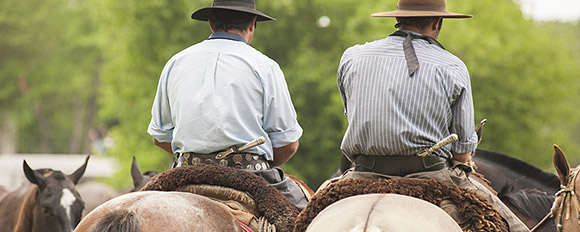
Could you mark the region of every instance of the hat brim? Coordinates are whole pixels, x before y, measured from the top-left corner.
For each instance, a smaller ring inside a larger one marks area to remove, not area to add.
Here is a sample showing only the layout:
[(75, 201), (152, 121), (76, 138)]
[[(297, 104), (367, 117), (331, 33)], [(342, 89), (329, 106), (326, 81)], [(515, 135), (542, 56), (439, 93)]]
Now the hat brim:
[(276, 20), (276, 19), (256, 10), (241, 7), (229, 6), (225, 7), (217, 6), (212, 6), (214, 7), (209, 7), (200, 9), (194, 12), (191, 16), (192, 19), (203, 21), (208, 21), (212, 11), (215, 9), (219, 9), (230, 10), (248, 13), (253, 14), (257, 16), (257, 21), (263, 21)]
[(370, 15), (373, 17), (432, 17), (455, 18), (472, 18), (473, 16), (471, 15), (461, 14), (444, 11), (427, 11), (405, 10), (394, 10), (396, 11), (374, 13)]

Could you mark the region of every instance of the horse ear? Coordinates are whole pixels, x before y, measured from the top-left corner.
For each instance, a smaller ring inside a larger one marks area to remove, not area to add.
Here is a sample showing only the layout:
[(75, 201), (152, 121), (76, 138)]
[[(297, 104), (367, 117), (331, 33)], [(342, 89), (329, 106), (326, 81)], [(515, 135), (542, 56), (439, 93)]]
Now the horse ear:
[(136, 160), (135, 156), (133, 156), (133, 159), (131, 169), (131, 175), (135, 189), (140, 186), (140, 183), (142, 183), (144, 178), (143, 175), (142, 175)]
[(554, 167), (556, 170), (562, 185), (566, 185), (567, 184), (567, 180), (570, 173), (570, 167), (566, 157), (564, 153), (558, 146), (554, 144), (554, 149), (555, 151), (553, 157), (553, 163)]
[(27, 179), (32, 183), (38, 186), (42, 189), (42, 188), (46, 187), (47, 183), (46, 178), (41, 174), (36, 171), (32, 170), (25, 160), (23, 162), (23, 167), (24, 173)]
[(84, 174), (85, 171), (87, 166), (88, 161), (90, 157), (90, 155), (88, 155), (85, 160), (84, 164), (80, 167), (74, 172), (71, 174), (67, 176), (70, 177), (73, 183), (76, 185)]

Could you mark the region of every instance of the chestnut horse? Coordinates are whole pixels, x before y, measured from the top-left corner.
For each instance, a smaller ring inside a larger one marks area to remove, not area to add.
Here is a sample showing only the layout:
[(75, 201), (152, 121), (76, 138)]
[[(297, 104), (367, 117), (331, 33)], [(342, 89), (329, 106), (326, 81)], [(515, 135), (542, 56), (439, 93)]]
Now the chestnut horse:
[(276, 231), (291, 231), (295, 219), (298, 213), (297, 208), (280, 192), (259, 176), (246, 171), (223, 166), (202, 164), (172, 168), (154, 176), (140, 191), (128, 193), (106, 202), (95, 209), (84, 218), (74, 232), (109, 231), (140, 231), (144, 232), (153, 231), (247, 231), (252, 227), (261, 229), (275, 227)]
[(234, 232), (243, 231), (239, 223), (227, 207), (222, 204), (207, 197), (184, 192), (142, 191), (144, 192), (133, 192), (125, 194), (104, 203), (88, 214), (81, 222), (75, 230), (79, 232), (88, 231), (140, 231), (144, 232), (171, 231), (230, 231)]
[(25, 160), (23, 166), (24, 173), (29, 182), (25, 183), (19, 188), (6, 194), (0, 201), (0, 231), (39, 232), (69, 232), (74, 229), (81, 219), (81, 214), (84, 207), (84, 203), (81, 198), (75, 187), (85, 172), (89, 157), (88, 155), (83, 165), (70, 175), (63, 174), (61, 171), (49, 169), (42, 169), (32, 170)]

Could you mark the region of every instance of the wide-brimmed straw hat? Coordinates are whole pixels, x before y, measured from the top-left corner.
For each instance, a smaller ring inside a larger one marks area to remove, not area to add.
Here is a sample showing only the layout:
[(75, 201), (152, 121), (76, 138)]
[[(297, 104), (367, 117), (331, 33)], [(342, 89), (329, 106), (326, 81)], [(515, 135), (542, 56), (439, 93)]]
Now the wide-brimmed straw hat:
[(214, 0), (212, 6), (200, 9), (194, 12), (191, 16), (191, 18), (196, 20), (207, 21), (210, 16), (212, 11), (216, 9), (221, 9), (230, 10), (248, 13), (252, 14), (257, 15), (257, 21), (277, 20), (257, 10), (255, 6), (255, 0)]
[(459, 14), (446, 11), (446, 0), (398, 0), (397, 10), (388, 12), (383, 12), (375, 13), (370, 16), (375, 17), (438, 17), (440, 16), (444, 18), (471, 18), (472, 15)]

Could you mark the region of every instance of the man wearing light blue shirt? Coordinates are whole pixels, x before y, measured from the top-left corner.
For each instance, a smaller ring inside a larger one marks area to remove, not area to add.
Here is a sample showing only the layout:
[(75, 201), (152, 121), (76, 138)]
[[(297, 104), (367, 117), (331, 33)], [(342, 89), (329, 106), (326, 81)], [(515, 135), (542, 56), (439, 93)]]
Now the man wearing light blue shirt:
[[(229, 1), (225, 0), (216, 0), (212, 7), (202, 8), (191, 15), (194, 20), (208, 21), (213, 33), (208, 39), (183, 50), (172, 57), (166, 64), (162, 72), (152, 110), (152, 117), (148, 130), (157, 145), (171, 154), (186, 155), (190, 164), (208, 163), (245, 169), (261, 176), (280, 190), (300, 209), (305, 207), (306, 199), (297, 185), (283, 175), (282, 170), (277, 167), (289, 160), (298, 148), (298, 140), (302, 134), (302, 129), (297, 121), (295, 112), (283, 73), (277, 63), (249, 45), (253, 39), (257, 21), (276, 20), (256, 10), (254, 0)], [(261, 136), (265, 137), (265, 143), (237, 154), (235, 153), (222, 160), (214, 159), (216, 153), (234, 145), (239, 146), (247, 143)]]

